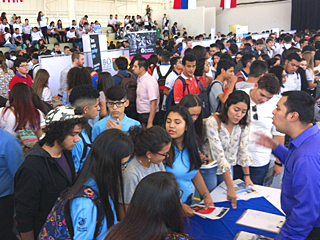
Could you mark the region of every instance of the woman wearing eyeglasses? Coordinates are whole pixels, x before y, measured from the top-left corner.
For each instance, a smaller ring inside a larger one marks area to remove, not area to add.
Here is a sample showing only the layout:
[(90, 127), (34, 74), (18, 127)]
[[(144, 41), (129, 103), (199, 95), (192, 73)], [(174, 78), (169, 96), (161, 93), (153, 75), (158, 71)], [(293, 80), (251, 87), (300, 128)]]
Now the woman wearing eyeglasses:
[(134, 240), (138, 239), (169, 240), (191, 240), (192, 238), (184, 233), (184, 224), (183, 217), (184, 213), (180, 201), (181, 191), (178, 184), (175, 179), (175, 175), (167, 172), (157, 172), (149, 175), (142, 179), (136, 188), (126, 215), (121, 222), (114, 227), (108, 234), (104, 240)]
[(162, 171), (166, 171), (162, 161), (168, 157), (168, 153), (170, 149), (171, 145), (171, 137), (164, 129), (159, 126), (154, 126), (150, 128), (136, 126), (128, 131), (130, 137), (134, 143), (134, 156), (132, 160), (131, 160), (123, 174), (124, 178), (124, 200), (125, 208), (124, 210), (121, 204), (120, 209), (120, 215), (121, 219), (122, 219), (131, 201), (134, 192), (138, 184), (143, 178), (152, 173)]
[(210, 176), (206, 176), (205, 181), (207, 182), (211, 181), (216, 182), (218, 186), (222, 181), (225, 181), (227, 188), (227, 199), (231, 201), (232, 207), (236, 209), (236, 200), (237, 198), (235, 190), (233, 186), (232, 177), (233, 166), (237, 164), (241, 166), (244, 174), (244, 178), (246, 187), (253, 184), (250, 177), (249, 168), (252, 160), (248, 150), (248, 126), (247, 128), (248, 120), (248, 111), (250, 108), (250, 98), (244, 91), (238, 90), (231, 93), (226, 101), (222, 110), (221, 114), (214, 114), (208, 118), (205, 124), (204, 149), (207, 149), (207, 154), (210, 159), (217, 161), (217, 167), (216, 174)]

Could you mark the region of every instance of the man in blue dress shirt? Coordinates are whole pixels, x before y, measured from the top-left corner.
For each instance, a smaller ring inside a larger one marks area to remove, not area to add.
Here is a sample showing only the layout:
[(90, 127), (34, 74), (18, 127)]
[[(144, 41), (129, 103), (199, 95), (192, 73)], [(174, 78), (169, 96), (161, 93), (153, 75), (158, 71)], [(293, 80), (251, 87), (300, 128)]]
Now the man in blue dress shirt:
[(276, 108), (273, 112), (274, 115), (273, 120), (277, 130), (286, 134), (291, 137), (288, 149), (274, 140), (266, 136), (260, 136), (259, 144), (273, 149), (273, 154), (285, 165), (285, 169), (283, 178), (281, 198), (281, 206), (286, 215), (287, 219), (280, 232), (275, 239), (279, 240), (288, 239), (319, 239), (320, 235), (320, 153), (319, 145), (320, 141), (320, 132), (317, 126), (313, 124), (314, 118), (314, 107), (315, 101), (310, 95), (302, 91), (289, 91), (282, 94), (282, 97), (278, 103)]

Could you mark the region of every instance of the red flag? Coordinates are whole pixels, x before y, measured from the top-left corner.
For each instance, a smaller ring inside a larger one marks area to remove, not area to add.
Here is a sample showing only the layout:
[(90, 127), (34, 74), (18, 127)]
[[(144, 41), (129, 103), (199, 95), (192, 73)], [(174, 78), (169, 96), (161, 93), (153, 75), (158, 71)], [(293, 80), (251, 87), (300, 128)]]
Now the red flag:
[(235, 8), (236, 6), (236, 0), (221, 0), (220, 5), (221, 8)]

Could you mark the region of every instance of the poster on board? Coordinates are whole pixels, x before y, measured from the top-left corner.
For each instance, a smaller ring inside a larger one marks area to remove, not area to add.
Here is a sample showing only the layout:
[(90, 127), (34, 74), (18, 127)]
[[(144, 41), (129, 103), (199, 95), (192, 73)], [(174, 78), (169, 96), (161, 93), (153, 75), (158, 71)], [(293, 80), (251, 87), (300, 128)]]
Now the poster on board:
[(102, 70), (101, 66), (101, 62), (100, 49), (99, 38), (98, 34), (90, 34), (89, 36), (90, 40), (90, 44), (91, 52), (93, 67), (96, 72), (101, 72)]
[(116, 50), (116, 51), (101, 52), (102, 70), (102, 72), (109, 72), (112, 76), (116, 74), (118, 72), (115, 63), (115, 59), (119, 58), (122, 54), (123, 56), (123, 51)]
[(152, 54), (156, 52), (156, 31), (142, 31), (140, 32), (136, 32), (128, 33), (129, 51), (129, 55), (131, 56), (137, 54), (142, 54), (140, 55), (148, 54)]

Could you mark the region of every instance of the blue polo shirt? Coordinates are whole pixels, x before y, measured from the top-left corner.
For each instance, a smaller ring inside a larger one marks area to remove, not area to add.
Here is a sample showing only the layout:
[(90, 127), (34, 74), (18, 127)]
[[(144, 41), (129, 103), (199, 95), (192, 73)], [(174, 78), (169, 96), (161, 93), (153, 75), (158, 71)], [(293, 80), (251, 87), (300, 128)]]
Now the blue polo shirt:
[[(80, 197), (74, 199), (71, 204), (70, 214), (74, 228), (74, 239), (93, 239), (95, 231), (96, 225), (95, 223), (97, 219), (97, 208), (92, 200), (88, 198), (84, 197)], [(107, 232), (107, 224), (106, 217), (104, 217), (103, 225), (100, 233), (96, 239), (99, 240), (103, 240)], [(85, 185), (90, 187), (99, 193), (99, 190), (94, 179), (91, 177)], [(113, 202), (109, 196), (109, 200), (114, 217), (114, 225), (118, 224), (117, 223), (117, 218)]]
[(173, 163), (172, 168), (168, 166), (165, 167), (167, 172), (171, 172), (172, 173), (176, 176), (176, 180), (179, 184), (180, 188), (183, 192), (183, 197), (182, 195), (181, 201), (184, 203), (193, 192), (192, 187), (192, 181), (196, 174), (198, 170), (195, 169), (189, 172), (188, 172), (190, 167), (190, 163), (188, 150), (185, 147), (182, 152), (175, 146), (174, 145), (175, 153), (175, 158)]
[[(85, 157), (82, 161), (82, 163), (80, 163), (80, 160), (82, 156), (84, 149), (84, 143), (81, 137), (79, 135), (79, 140), (73, 148), (72, 151), (72, 155), (76, 172), (77, 172), (82, 169), (82, 167), (91, 148), (88, 145), (87, 149), (87, 152)], [(86, 130), (82, 129), (81, 133), (84, 139), (87, 144), (91, 144), (90, 138), (89, 137), (85, 131)]]
[(281, 206), (286, 215), (287, 219), (280, 232), (275, 238), (276, 240), (293, 239), (306, 239), (310, 232), (315, 227), (320, 227), (320, 171), (320, 151), (319, 147), (320, 139), (320, 132), (316, 124), (303, 132), (294, 139), (289, 141), (289, 149), (280, 144), (272, 153), (285, 165), (285, 168), (282, 185), (281, 200)]
[[(111, 117), (111, 115), (109, 115), (109, 116), (102, 119), (95, 124), (94, 125), (92, 129), (92, 141), (101, 133), (106, 130), (107, 130), (106, 125), (107, 120), (110, 119), (111, 119), (116, 123), (118, 122), (112, 118)], [(138, 125), (139, 126), (141, 126), (140, 122), (137, 121), (126, 116), (126, 114), (124, 114), (124, 118), (120, 121), (122, 125), (122, 131), (126, 132), (128, 131), (130, 127)]]
[(14, 177), (15, 173), (20, 166), (23, 162), (23, 156), (21, 144), (19, 140), (6, 131), (0, 128), (0, 183), (1, 181), (0, 188), (0, 198), (13, 194), (14, 190)]

